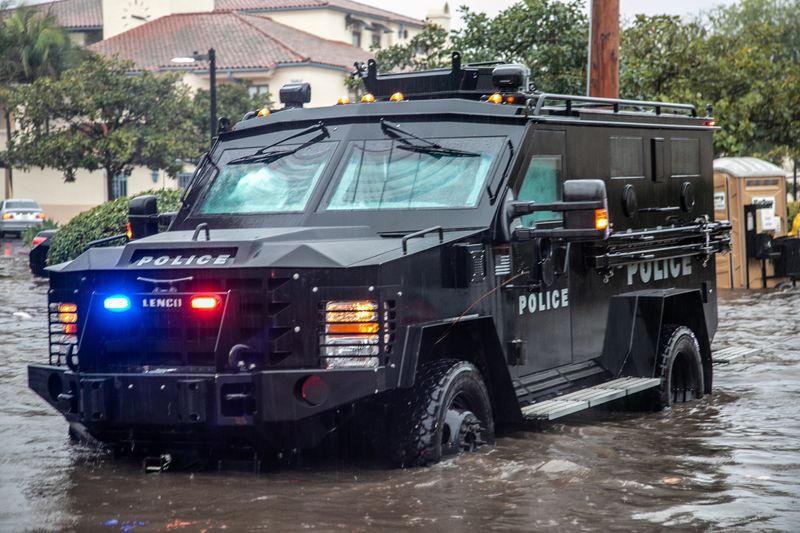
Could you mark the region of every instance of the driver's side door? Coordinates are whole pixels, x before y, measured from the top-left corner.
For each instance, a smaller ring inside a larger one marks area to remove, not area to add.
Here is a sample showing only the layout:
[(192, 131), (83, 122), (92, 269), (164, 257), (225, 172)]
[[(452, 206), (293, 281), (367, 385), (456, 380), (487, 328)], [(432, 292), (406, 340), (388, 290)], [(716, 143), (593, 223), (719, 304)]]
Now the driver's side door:
[[(519, 376), (571, 363), (572, 359), (571, 326), (569, 299), (568, 268), (565, 268), (569, 247), (566, 243), (549, 239), (534, 239), (529, 241), (513, 242), (511, 248), (512, 262), (518, 270), (522, 264), (529, 273), (524, 282), (516, 284), (515, 290), (511, 291), (515, 297), (515, 321), (516, 337), (519, 343), (519, 358), (517, 372)], [(517, 200), (541, 203), (557, 202), (562, 199), (563, 168), (565, 164), (566, 152), (565, 132), (556, 130), (533, 130), (526, 152), (526, 157), (513, 188)], [(522, 225), (527, 226), (560, 226), (562, 214), (551, 212), (538, 212), (522, 217)]]

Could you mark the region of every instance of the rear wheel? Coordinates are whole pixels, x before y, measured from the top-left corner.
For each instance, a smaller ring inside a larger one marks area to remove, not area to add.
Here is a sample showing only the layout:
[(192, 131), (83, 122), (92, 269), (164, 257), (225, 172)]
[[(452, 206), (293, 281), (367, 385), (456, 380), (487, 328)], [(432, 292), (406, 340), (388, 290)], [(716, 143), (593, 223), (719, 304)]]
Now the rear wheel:
[(704, 378), (702, 361), (698, 341), (692, 330), (685, 326), (667, 325), (663, 327), (657, 363), (657, 376), (662, 378), (661, 386), (655, 389), (652, 399), (652, 407), (657, 411), (674, 404), (700, 399), (704, 393)]
[(471, 451), (484, 444), (492, 444), (494, 440), (494, 423), (489, 395), (480, 373), (471, 363), (450, 359), (424, 363), (419, 367), (414, 387), (401, 393), (393, 405), (393, 415), (390, 419), (389, 441), (386, 447), (390, 464), (395, 467), (411, 467), (428, 465), (464, 451)]

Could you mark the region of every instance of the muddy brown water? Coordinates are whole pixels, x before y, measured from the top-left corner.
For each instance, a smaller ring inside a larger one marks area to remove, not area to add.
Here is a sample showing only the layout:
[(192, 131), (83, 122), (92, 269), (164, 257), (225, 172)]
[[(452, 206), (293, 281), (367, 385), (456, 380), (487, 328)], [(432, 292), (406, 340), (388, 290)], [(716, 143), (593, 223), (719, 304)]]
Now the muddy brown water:
[(657, 413), (588, 412), (542, 430), (502, 437), (494, 448), (448, 460), (430, 468), (391, 472), (336, 459), (255, 475), (236, 471), (143, 475), (139, 462), (110, 459), (98, 451), (68, 442), (66, 422), (27, 388), (26, 364), (46, 361), (46, 284), (32, 279), (17, 241), (0, 242), (0, 531), (374, 531), (378, 530), (499, 531), (707, 530), (743, 531), (762, 530), (800, 531), (800, 289), (777, 293), (739, 292), (721, 295), (718, 347), (737, 345), (764, 348), (762, 355), (715, 369), (715, 393), (698, 402)]

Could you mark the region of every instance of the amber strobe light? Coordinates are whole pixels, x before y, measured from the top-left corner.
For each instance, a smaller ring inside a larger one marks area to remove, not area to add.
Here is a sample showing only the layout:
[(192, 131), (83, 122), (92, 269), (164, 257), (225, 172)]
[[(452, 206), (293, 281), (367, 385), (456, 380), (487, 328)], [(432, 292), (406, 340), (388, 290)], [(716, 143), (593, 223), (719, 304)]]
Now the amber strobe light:
[(349, 97), (345, 96), (341, 97), (337, 100), (337, 105), (346, 105), (351, 103), (351, 101)]
[(374, 103), (375, 99), (374, 95), (370, 93), (366, 93), (361, 97), (360, 102), (363, 103)]
[(394, 102), (403, 101), (404, 97), (403, 93), (399, 92), (395, 92), (395, 93), (391, 95), (390, 100)]
[(50, 350), (51, 362), (59, 362), (67, 353), (70, 345), (76, 345), (78, 342), (78, 328), (77, 324), (78, 320), (78, 306), (74, 303), (49, 303), (50, 345)]
[(489, 102), (496, 104), (500, 104), (503, 102), (503, 98), (501, 94), (499, 93), (493, 93), (488, 99)]
[(377, 302), (371, 301), (353, 300), (355, 301), (330, 301), (325, 304), (324, 315), (324, 333), (321, 337), (321, 355), (327, 368), (369, 368), (378, 366), (379, 340), (378, 306)]
[(603, 231), (607, 229), (609, 225), (608, 213), (607, 209), (595, 209), (595, 229), (599, 231)]

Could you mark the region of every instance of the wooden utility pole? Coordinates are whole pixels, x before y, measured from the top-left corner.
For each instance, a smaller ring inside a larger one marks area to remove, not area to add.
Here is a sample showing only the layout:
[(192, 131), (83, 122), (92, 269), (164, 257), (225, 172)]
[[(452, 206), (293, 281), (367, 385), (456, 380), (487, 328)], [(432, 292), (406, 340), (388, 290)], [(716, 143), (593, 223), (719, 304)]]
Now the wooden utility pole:
[(619, 98), (619, 0), (592, 0), (591, 13), (589, 95), (597, 97), (614, 98)]

